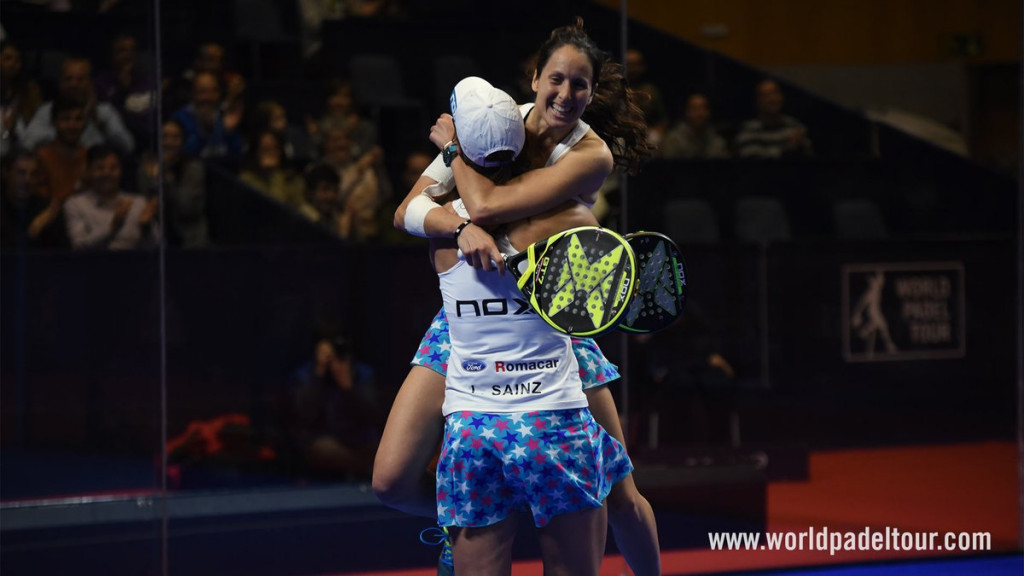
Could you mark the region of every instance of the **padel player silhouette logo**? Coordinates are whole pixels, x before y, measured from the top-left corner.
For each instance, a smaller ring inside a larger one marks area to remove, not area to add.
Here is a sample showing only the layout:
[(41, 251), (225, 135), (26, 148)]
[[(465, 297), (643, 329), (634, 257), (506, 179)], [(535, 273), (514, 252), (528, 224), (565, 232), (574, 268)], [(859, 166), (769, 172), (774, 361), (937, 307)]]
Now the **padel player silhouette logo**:
[(888, 323), (882, 310), (882, 290), (885, 284), (885, 273), (880, 270), (867, 278), (867, 285), (851, 315), (850, 326), (865, 343), (865, 354), (867, 358), (873, 357), (876, 349), (877, 340), (881, 341), (887, 353), (894, 353), (899, 351), (892, 338)]
[(897, 263), (849, 264), (843, 266), (843, 313), (843, 357), (849, 362), (868, 362), (963, 357), (965, 353), (965, 269), (961, 262), (901, 262)]

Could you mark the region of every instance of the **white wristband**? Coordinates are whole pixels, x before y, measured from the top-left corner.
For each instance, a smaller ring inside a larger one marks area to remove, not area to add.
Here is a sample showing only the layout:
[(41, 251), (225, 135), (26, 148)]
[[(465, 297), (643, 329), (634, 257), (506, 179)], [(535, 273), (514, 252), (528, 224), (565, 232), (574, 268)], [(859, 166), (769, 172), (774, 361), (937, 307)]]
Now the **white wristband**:
[(426, 238), (429, 237), (424, 229), (425, 220), (428, 212), (440, 206), (423, 193), (421, 193), (413, 198), (409, 203), (405, 211), (404, 224), (407, 233), (417, 236)]

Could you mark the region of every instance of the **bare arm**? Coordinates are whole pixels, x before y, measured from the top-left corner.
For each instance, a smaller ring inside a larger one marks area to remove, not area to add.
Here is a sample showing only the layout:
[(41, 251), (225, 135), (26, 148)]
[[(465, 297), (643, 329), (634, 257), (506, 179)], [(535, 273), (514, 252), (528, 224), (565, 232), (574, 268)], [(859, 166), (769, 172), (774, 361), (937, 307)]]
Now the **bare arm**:
[[(599, 189), (614, 167), (613, 157), (605, 142), (591, 132), (579, 142), (555, 164), (531, 170), (503, 184), (499, 185), (467, 165), (460, 155), (452, 163), (455, 181), (462, 199), (474, 222), (483, 225), (507, 223), (547, 212), (578, 196), (589, 194)], [(443, 113), (431, 128), (430, 139), (439, 148), (457, 136), (451, 116)]]
[[(452, 212), (444, 210), (430, 210), (424, 222), (424, 230), (429, 238), (451, 238), (455, 230), (465, 219)], [(405, 222), (406, 213), (410, 203), (413, 199), (422, 194), (424, 189), (438, 183), (434, 179), (422, 174), (396, 210), (393, 220), (394, 228), (407, 233)], [(439, 207), (442, 202), (438, 202)]]
[(612, 160), (611, 153), (602, 141), (596, 138), (583, 140), (554, 165), (531, 170), (501, 185), (496, 184), (471, 168), (460, 158), (452, 162), (455, 178), (465, 205), (475, 222), (486, 225), (511, 222), (545, 212), (561, 205), (566, 201), (598, 189), (612, 170)]
[[(500, 273), (504, 273), (504, 261), (492, 236), (485, 230), (473, 222), (463, 228), (458, 238), (458, 246), (467, 262), (476, 267), (489, 271), (494, 265)], [(431, 239), (453, 239), (455, 230), (467, 219), (450, 210), (434, 209), (427, 212), (423, 225), (423, 230)], [(409, 205), (425, 188), (438, 183), (428, 176), (421, 175), (395, 212), (393, 223), (396, 229), (406, 232), (405, 217)]]

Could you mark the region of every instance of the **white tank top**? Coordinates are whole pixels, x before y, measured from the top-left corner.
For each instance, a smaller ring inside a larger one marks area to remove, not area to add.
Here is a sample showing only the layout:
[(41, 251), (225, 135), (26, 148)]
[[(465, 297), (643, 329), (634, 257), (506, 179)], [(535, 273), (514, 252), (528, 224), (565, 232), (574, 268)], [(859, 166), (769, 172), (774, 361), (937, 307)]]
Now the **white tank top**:
[(511, 275), (476, 269), (464, 261), (459, 261), (454, 267), (438, 275), (452, 346), (448, 363), (443, 415), (463, 411), (498, 413), (584, 408), (588, 404), (579, 375), (579, 365), (572, 351), (570, 338), (550, 327), (529, 308)]

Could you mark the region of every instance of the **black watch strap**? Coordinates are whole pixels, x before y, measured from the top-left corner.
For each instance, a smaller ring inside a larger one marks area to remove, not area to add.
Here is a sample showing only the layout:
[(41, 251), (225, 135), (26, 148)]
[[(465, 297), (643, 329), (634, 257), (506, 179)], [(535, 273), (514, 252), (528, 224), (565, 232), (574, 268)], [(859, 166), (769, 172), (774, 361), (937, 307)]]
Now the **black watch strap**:
[(450, 168), (452, 161), (459, 155), (458, 141), (454, 139), (447, 143), (442, 150), (442, 158), (445, 166)]

